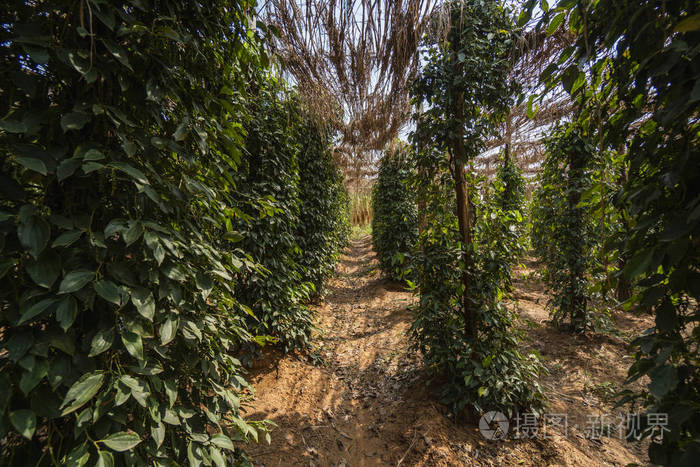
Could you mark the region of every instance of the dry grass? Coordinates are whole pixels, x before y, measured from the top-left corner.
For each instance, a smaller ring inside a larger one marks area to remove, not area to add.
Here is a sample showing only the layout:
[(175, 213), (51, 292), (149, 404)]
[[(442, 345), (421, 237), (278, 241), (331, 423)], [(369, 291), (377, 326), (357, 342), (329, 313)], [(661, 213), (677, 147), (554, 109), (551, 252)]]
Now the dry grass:
[(368, 194), (361, 194), (355, 193), (350, 195), (350, 217), (352, 225), (366, 225), (370, 223), (373, 215), (371, 203), (371, 196)]

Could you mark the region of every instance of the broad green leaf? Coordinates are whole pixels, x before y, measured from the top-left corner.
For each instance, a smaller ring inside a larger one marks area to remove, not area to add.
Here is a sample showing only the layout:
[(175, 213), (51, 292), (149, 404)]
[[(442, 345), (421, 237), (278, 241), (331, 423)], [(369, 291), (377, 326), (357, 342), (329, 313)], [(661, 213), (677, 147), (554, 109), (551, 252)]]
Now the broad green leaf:
[(213, 446), (210, 446), (209, 449), (210, 456), (212, 460), (216, 465), (218, 467), (224, 467), (228, 464), (227, 463), (222, 454), (220, 450)]
[(114, 338), (114, 328), (112, 327), (108, 329), (101, 329), (96, 333), (91, 342), (91, 347), (88, 356), (93, 357), (109, 349), (112, 345)]
[(114, 467), (114, 459), (112, 453), (106, 451), (98, 450), (98, 459), (95, 467)]
[(229, 450), (234, 451), (234, 446), (231, 439), (226, 435), (222, 433), (218, 433), (211, 437), (211, 443), (219, 447)]
[(86, 175), (92, 172), (105, 168), (106, 167), (102, 164), (98, 162), (87, 162), (82, 164), (82, 169), (84, 173)]
[(1, 129), (9, 133), (23, 133), (27, 132), (27, 126), (22, 122), (14, 120), (0, 120), (0, 129)]
[(113, 162), (108, 165), (125, 173), (131, 177), (139, 183), (145, 185), (149, 185), (149, 181), (145, 174), (139, 170), (128, 164), (119, 162)]
[(130, 226), (127, 230), (123, 232), (123, 237), (126, 244), (128, 246), (132, 244), (140, 238), (144, 231), (142, 222), (137, 221), (130, 221)]
[(47, 168), (44, 162), (40, 159), (33, 157), (17, 157), (16, 161), (23, 166), (28, 169), (39, 173), (42, 175), (47, 175)]
[(104, 376), (103, 371), (98, 370), (93, 372), (82, 375), (71, 387), (68, 391), (61, 405), (62, 412), (60, 416), (64, 416), (80, 408), (97, 394), (103, 383)]
[(177, 317), (173, 315), (169, 315), (165, 322), (161, 325), (160, 332), (160, 337), (162, 345), (166, 345), (172, 341), (175, 336), (177, 330), (178, 324)]
[(64, 132), (71, 130), (79, 130), (83, 128), (90, 120), (90, 116), (88, 114), (81, 112), (73, 112), (63, 116), (61, 119), (61, 126)]
[(52, 247), (64, 247), (69, 246), (79, 239), (83, 232), (78, 230), (72, 230), (74, 231), (63, 232), (60, 236), (56, 238), (52, 244)]
[(648, 385), (649, 390), (654, 397), (658, 400), (662, 398), (677, 386), (678, 382), (678, 376), (676, 367), (668, 365), (663, 365), (665, 366), (658, 367), (652, 370), (649, 374), (651, 381)]
[(97, 442), (102, 443), (114, 451), (121, 452), (129, 450), (138, 445), (141, 441), (139, 435), (133, 432), (122, 431), (117, 433), (112, 434)]
[(89, 462), (90, 454), (87, 449), (87, 444), (83, 442), (83, 444), (75, 447), (68, 455), (65, 461), (65, 465), (68, 467), (81, 467)]
[(225, 233), (223, 237), (227, 240), (232, 241), (230, 242), (236, 243), (241, 241), (245, 238), (240, 232), (234, 231), (229, 232)]
[(101, 160), (105, 158), (104, 154), (99, 150), (94, 148), (88, 150), (83, 154), (82, 158), (84, 162)]
[(13, 427), (24, 437), (28, 439), (32, 439), (37, 427), (36, 415), (32, 410), (22, 409), (12, 412), (10, 412), (9, 417)]
[(547, 35), (550, 36), (557, 30), (564, 20), (565, 18), (565, 13), (561, 12), (552, 19), (549, 24), (546, 30)]
[(30, 369), (22, 374), (19, 386), (21, 391), (26, 395), (35, 388), (38, 383), (48, 374), (48, 362), (44, 359), (38, 359)]
[(59, 304), (56, 311), (56, 319), (62, 329), (66, 332), (71, 327), (78, 313), (78, 308), (77, 301), (71, 296), (65, 296)]
[(62, 294), (75, 292), (83, 288), (87, 284), (94, 279), (95, 273), (90, 271), (78, 270), (66, 274), (59, 286), (59, 294)]
[(152, 293), (149, 290), (142, 287), (138, 287), (132, 290), (131, 299), (132, 302), (142, 316), (152, 322), (155, 312), (155, 300)]
[(171, 379), (164, 380), (164, 385), (165, 391), (169, 401), (169, 407), (172, 408), (177, 400), (177, 386), (176, 382)]
[(127, 331), (122, 333), (121, 337), (124, 345), (127, 350), (131, 355), (139, 360), (143, 360), (143, 346), (141, 336), (133, 332)]
[(201, 293), (203, 298), (205, 299), (209, 296), (214, 285), (212, 279), (208, 275), (201, 273), (197, 273), (196, 278), (196, 284)]
[(61, 272), (61, 258), (55, 251), (47, 250), (41, 254), (37, 260), (31, 261), (26, 268), (28, 274), (37, 285), (50, 289), (60, 274)]
[(19, 325), (35, 317), (40, 314), (50, 306), (59, 300), (55, 298), (48, 298), (38, 302), (31, 306), (21, 315), (20, 319), (17, 324)]
[(73, 175), (77, 169), (77, 168), (81, 166), (82, 162), (80, 159), (75, 158), (71, 158), (62, 161), (59, 165), (57, 169), (57, 177), (59, 182), (60, 182)]
[(97, 294), (104, 299), (109, 302), (119, 306), (121, 305), (121, 292), (119, 288), (116, 284), (111, 281), (107, 280), (100, 280), (94, 283), (94, 288)]
[(188, 444), (188, 448), (187, 450), (190, 467), (199, 467), (203, 462), (203, 457), (200, 445), (190, 441)]
[(164, 424), (159, 422), (155, 425), (151, 426), (151, 435), (155, 443), (157, 448), (160, 448), (165, 437), (165, 428)]
[(22, 246), (27, 249), (34, 258), (38, 258), (39, 254), (43, 251), (47, 244), (51, 233), (51, 228), (49, 223), (39, 216), (32, 215), (24, 222), (20, 222), (17, 231), (18, 238)]

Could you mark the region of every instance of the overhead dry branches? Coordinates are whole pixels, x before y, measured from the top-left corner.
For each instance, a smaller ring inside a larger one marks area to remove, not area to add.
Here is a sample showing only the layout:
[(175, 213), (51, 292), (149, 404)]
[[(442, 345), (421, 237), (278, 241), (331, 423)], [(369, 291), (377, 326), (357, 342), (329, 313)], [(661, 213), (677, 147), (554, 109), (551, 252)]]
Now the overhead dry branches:
[(416, 72), (418, 65), (418, 45), (435, 3), (430, 0), (271, 0), (262, 13), (266, 20), (279, 29), (279, 36), (274, 45), (285, 70), (298, 83), (300, 92), (321, 123), (335, 125), (341, 136), (340, 144), (353, 159), (364, 157), (361, 153), (380, 150), (395, 137), (410, 115), (407, 83)]

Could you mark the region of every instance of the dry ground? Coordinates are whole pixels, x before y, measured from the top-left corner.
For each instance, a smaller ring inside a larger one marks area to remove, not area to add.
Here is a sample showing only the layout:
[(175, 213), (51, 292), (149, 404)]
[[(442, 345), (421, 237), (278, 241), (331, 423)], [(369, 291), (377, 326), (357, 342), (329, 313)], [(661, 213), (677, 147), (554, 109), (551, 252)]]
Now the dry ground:
[(407, 336), (411, 315), (407, 308), (414, 299), (402, 286), (384, 280), (378, 272), (370, 237), (366, 235), (353, 239), (343, 258), (336, 277), (331, 281), (325, 303), (318, 307), (321, 363), (314, 365), (306, 359), (270, 351), (252, 368), (249, 376), (256, 389), (256, 399), (247, 412), (252, 419), (269, 419), (276, 424), (270, 446), (265, 442), (247, 449), (258, 465), (272, 466), (457, 465), (499, 466), (512, 465), (562, 465), (581, 466), (643, 464), (647, 462), (645, 446), (620, 440), (616, 433), (600, 440), (589, 440), (585, 435), (587, 415), (602, 414), (616, 420), (612, 393), (621, 387), (629, 362), (627, 338), (650, 326), (649, 318), (640, 318), (621, 313), (616, 316), (620, 335), (594, 334), (576, 337), (558, 331), (549, 324), (542, 289), (527, 267), (518, 269), (515, 282), (521, 325), (527, 329), (528, 346), (539, 350), (550, 373), (541, 380), (550, 404), (549, 413), (568, 413), (568, 436), (555, 432), (553, 437), (524, 440), (486, 441), (477, 430), (477, 420), (457, 420), (438, 402), (433, 390), (425, 386), (418, 356), (408, 350)]

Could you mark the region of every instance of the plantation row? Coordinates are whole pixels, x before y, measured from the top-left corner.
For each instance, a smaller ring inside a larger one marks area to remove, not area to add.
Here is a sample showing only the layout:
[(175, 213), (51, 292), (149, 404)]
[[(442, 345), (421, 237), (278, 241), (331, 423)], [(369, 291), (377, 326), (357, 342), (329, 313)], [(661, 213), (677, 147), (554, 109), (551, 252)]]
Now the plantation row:
[(308, 302), (320, 293), (348, 236), (347, 196), (330, 151), (331, 133), (317, 129), (293, 90), (275, 74), (266, 55), (267, 27), (251, 24), (249, 1), (15, 2), (6, 7), (0, 38), (2, 46), (0, 154), (0, 465), (183, 465), (224, 465), (246, 460), (238, 441), (256, 440), (265, 433), (266, 422), (244, 419), (240, 408), (253, 396), (242, 367), (264, 343), (277, 343), (285, 349), (307, 346), (314, 326)]
[[(417, 112), (410, 146), (384, 153), (373, 194), (373, 243), (385, 274), (413, 285), (420, 299), (413, 311), (412, 344), (421, 351), (427, 369), (442, 382), (442, 398), (457, 412), (466, 407), (478, 413), (497, 409), (511, 416), (519, 412), (540, 412), (546, 402), (537, 381), (544, 368), (537, 355), (524, 353), (513, 313), (502, 304), (511, 290), (511, 269), (527, 247), (539, 259), (553, 321), (562, 331), (581, 332), (611, 327), (610, 309), (617, 308), (655, 315), (655, 326), (633, 341), (634, 362), (630, 368), (628, 382), (647, 379), (641, 391), (624, 390), (620, 403), (632, 403), (632, 410), (668, 414), (668, 433), (650, 444), (649, 453), (652, 464), (695, 466), (700, 455), (699, 284), (700, 184), (698, 103), (700, 99), (698, 56), (700, 49), (700, 4), (690, 1), (644, 2), (603, 0), (595, 2), (560, 1), (550, 8), (548, 1), (526, 1), (517, 22), (497, 2), (467, 0), (446, 2), (442, 26), (444, 33), (426, 38), (427, 59), (411, 89)], [(574, 116), (547, 130), (542, 165), (531, 201), (525, 205), (523, 176), (512, 161), (507, 140), (496, 177), (492, 181), (476, 175), (475, 162), (517, 102), (542, 103), (554, 87), (563, 86), (575, 104)], [(528, 95), (517, 80), (509, 79), (512, 66), (519, 60), (519, 38), (537, 3), (543, 15), (534, 33), (551, 35), (564, 27), (571, 35), (570, 46), (541, 74), (537, 94)], [(643, 424), (640, 428), (647, 438), (654, 428)]]

